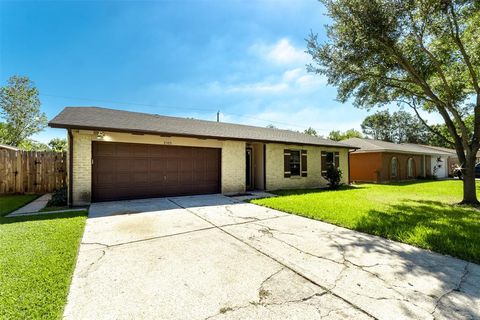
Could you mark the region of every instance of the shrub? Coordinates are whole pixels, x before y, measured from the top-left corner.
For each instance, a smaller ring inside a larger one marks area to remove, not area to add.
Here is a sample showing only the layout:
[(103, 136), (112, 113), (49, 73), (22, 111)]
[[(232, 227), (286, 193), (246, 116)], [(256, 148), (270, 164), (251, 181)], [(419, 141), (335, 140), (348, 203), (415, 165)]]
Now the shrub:
[(48, 207), (55, 207), (66, 206), (67, 204), (67, 189), (66, 187), (62, 187), (64, 188), (57, 189), (52, 196), (52, 198), (48, 201), (47, 206)]
[(326, 172), (325, 177), (328, 182), (329, 188), (333, 190), (338, 189), (341, 184), (340, 182), (342, 177), (342, 171), (338, 168), (334, 166), (329, 166)]

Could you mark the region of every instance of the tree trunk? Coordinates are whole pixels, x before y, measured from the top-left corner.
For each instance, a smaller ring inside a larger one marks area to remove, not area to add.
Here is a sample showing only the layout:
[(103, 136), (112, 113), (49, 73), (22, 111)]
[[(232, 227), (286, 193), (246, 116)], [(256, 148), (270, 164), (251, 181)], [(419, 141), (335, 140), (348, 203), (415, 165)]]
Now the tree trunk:
[(461, 203), (462, 204), (475, 205), (479, 205), (480, 203), (477, 198), (476, 190), (475, 169), (475, 159), (467, 159), (464, 167), (463, 174), (463, 199)]

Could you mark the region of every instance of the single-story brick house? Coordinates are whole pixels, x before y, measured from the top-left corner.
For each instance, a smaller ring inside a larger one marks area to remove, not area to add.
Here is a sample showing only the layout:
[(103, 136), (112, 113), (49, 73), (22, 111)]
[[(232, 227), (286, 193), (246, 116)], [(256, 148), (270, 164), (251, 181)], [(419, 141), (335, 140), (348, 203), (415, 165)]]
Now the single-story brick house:
[(357, 147), (358, 149), (350, 153), (350, 180), (354, 182), (373, 182), (377, 183), (415, 179), (419, 177), (424, 177), (435, 176), (439, 178), (444, 178), (448, 177), (448, 159), (452, 153), (414, 144), (399, 144), (377, 140), (361, 138), (352, 138), (342, 141), (349, 145)]
[(84, 205), (91, 202), (182, 195), (217, 193), (240, 193), (250, 190), (269, 190), (295, 188), (312, 188), (325, 186), (327, 182), (322, 175), (331, 163), (343, 171), (343, 183), (348, 183), (349, 159), (348, 155), (353, 146), (292, 131), (225, 123), (164, 116), (94, 107), (67, 107), (48, 123), (50, 127), (68, 129), (69, 204)]

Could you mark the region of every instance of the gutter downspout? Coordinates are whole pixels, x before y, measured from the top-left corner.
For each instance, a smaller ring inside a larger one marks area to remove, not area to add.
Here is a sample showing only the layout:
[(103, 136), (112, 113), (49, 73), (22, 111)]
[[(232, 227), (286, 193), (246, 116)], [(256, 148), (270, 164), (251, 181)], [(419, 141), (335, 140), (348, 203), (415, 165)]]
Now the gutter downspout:
[(68, 206), (71, 207), (73, 206), (73, 136), (71, 130), (72, 129), (68, 129), (68, 158), (69, 162), (68, 175)]
[(347, 162), (348, 174), (348, 185), (352, 184), (351, 183), (350, 170), (350, 156), (351, 152), (352, 151), (348, 150)]

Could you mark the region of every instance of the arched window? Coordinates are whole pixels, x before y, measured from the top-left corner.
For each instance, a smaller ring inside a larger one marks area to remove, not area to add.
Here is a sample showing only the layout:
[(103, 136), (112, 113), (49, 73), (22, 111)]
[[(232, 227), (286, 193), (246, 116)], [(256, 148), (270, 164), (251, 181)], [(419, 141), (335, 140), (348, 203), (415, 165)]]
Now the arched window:
[(408, 178), (413, 178), (414, 176), (414, 160), (413, 158), (409, 158), (407, 162), (407, 168)]
[(398, 161), (396, 157), (393, 157), (391, 160), (391, 177), (394, 178), (398, 176)]

